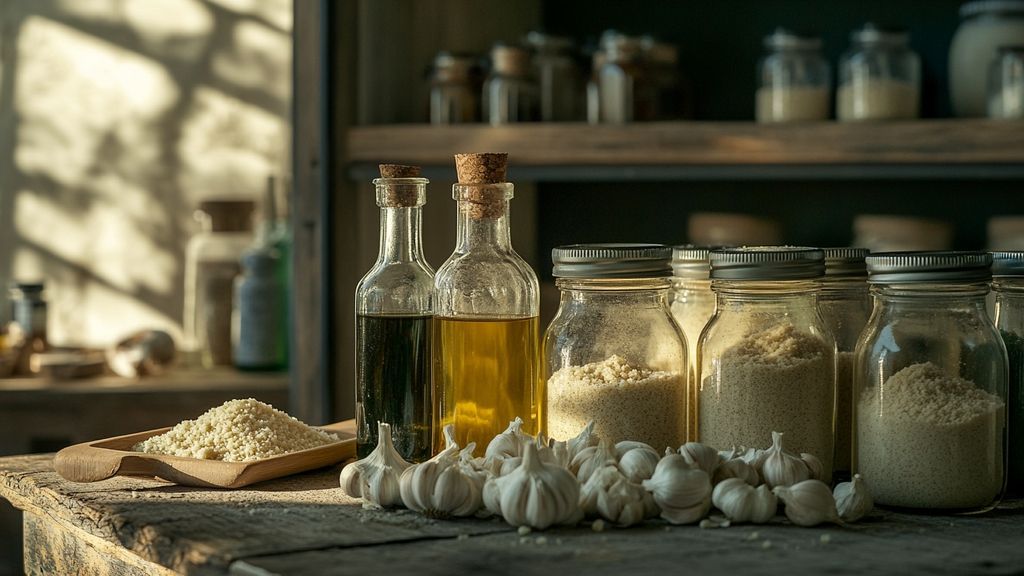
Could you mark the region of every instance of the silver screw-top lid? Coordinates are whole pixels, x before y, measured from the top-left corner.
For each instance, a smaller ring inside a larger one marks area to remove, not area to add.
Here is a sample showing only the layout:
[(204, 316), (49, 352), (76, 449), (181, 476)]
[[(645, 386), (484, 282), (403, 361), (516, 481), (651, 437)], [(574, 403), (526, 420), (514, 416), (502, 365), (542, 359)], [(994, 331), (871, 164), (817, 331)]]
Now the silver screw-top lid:
[(761, 246), (729, 249), (715, 249), (710, 252), (711, 280), (751, 280), (755, 281), (794, 280), (806, 280), (821, 278), (825, 272), (824, 255), (822, 249), (807, 247), (777, 246)]
[(879, 253), (867, 256), (866, 261), (869, 276), (868, 282), (874, 284), (886, 284), (940, 282), (973, 282), (986, 281), (991, 277), (992, 255), (984, 252), (960, 252), (939, 251), (935, 252), (901, 252)]
[(770, 50), (819, 50), (822, 46), (822, 41), (820, 37), (810, 34), (793, 31), (785, 28), (779, 27), (774, 30), (773, 33), (765, 37), (763, 41), (764, 47)]
[(979, 0), (966, 3), (962, 5), (959, 10), (961, 17), (965, 18), (987, 13), (1012, 12), (1024, 12), (1024, 0)]
[(561, 278), (647, 278), (668, 277), (672, 275), (671, 259), (673, 251), (669, 247), (657, 244), (582, 244), (557, 247), (552, 250), (553, 276)]
[(845, 247), (841, 248), (824, 248), (825, 268), (825, 277), (867, 276), (867, 271), (865, 259), (870, 253), (868, 249)]
[(993, 277), (1024, 277), (1024, 251), (997, 251), (991, 253), (992, 257), (992, 264), (991, 271)]
[(714, 248), (692, 245), (673, 246), (671, 263), (674, 276), (681, 278), (697, 280), (707, 280), (710, 276), (710, 268), (709, 253)]
[(855, 43), (868, 44), (905, 45), (909, 42), (910, 34), (905, 28), (887, 27), (879, 26), (871, 22), (867, 22), (862, 28), (852, 31), (850, 37), (851, 41)]

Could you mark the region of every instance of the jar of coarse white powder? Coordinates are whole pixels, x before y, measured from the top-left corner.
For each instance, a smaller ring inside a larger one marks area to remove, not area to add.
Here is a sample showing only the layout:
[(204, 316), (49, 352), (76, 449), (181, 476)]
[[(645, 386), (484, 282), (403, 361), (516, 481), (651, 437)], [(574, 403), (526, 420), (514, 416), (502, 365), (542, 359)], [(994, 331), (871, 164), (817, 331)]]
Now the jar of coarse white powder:
[(831, 101), (831, 70), (822, 53), (822, 43), (820, 38), (779, 28), (763, 40), (767, 52), (758, 65), (759, 85), (756, 95), (755, 117), (759, 123), (823, 121), (828, 119)]
[(553, 274), (561, 294), (560, 306), (545, 335), (544, 348), (547, 370), (547, 429), (550, 437), (564, 440), (575, 435), (592, 419), (598, 433), (611, 441), (640, 440), (660, 449), (668, 447), (676, 448), (686, 440), (687, 384), (688, 364), (685, 338), (670, 311), (671, 248), (648, 244), (592, 244), (559, 247), (553, 250)]
[(852, 436), (853, 430), (852, 411), (852, 372), (854, 352), (857, 342), (871, 312), (871, 304), (868, 289), (865, 259), (869, 250), (861, 248), (825, 248), (825, 275), (818, 301), (819, 311), (836, 341), (837, 348), (835, 445), (833, 471), (837, 479), (849, 480), (852, 463)]
[(709, 256), (710, 248), (690, 245), (673, 247), (672, 267), (673, 271), (671, 312), (682, 330), (687, 343), (690, 362), (689, 378), (687, 386), (688, 402), (687, 425), (687, 438), (694, 440), (697, 436), (696, 401), (697, 397), (696, 363), (697, 345), (701, 331), (713, 315), (715, 310), (715, 296), (710, 286), (710, 269)]
[(821, 249), (793, 247), (754, 247), (714, 250), (710, 254), (712, 288), (717, 296), (717, 311), (702, 333), (698, 346), (700, 388), (698, 409), (699, 441), (724, 449), (734, 446), (761, 447), (769, 444), (773, 431), (785, 433), (787, 448), (797, 453), (806, 452), (819, 458), (828, 477), (832, 471), (836, 346), (817, 309), (819, 282), (824, 272), (824, 257)]
[(961, 511), (981, 511), (992, 507), (1001, 499), (1005, 478), (1007, 352), (985, 306), (992, 256), (981, 252), (907, 252), (869, 255), (866, 260), (874, 310), (857, 346), (854, 370), (855, 454), (854, 470), (869, 480), (877, 505), (910, 509)]

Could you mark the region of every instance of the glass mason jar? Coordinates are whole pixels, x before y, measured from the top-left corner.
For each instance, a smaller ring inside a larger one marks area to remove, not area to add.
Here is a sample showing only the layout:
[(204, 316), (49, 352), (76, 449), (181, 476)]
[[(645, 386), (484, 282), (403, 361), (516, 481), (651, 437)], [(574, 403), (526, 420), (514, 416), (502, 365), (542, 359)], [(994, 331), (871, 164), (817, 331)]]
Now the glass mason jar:
[(784, 433), (787, 451), (809, 453), (819, 458), (829, 478), (832, 468), (835, 390), (835, 342), (817, 310), (818, 283), (824, 272), (824, 256), (820, 249), (796, 247), (756, 247), (712, 250), (710, 254), (712, 288), (717, 296), (716, 312), (702, 333), (699, 344), (700, 380), (698, 416), (700, 441), (723, 449), (734, 446), (769, 447), (773, 431)]
[(989, 86), (988, 117), (995, 119), (1024, 119), (1024, 46), (1004, 46), (999, 48), (999, 53), (991, 65), (989, 75)]
[(547, 364), (547, 426), (550, 437), (564, 440), (573, 437), (592, 419), (598, 434), (612, 441), (631, 440), (643, 441), (660, 450), (665, 447), (676, 448), (685, 441), (687, 405), (686, 388), (688, 369), (686, 342), (669, 309), (671, 248), (658, 245), (638, 244), (595, 244), (558, 247), (552, 253), (556, 283), (561, 292), (560, 306), (544, 337), (544, 357)]
[(644, 107), (647, 81), (640, 60), (640, 43), (638, 39), (607, 30), (601, 38), (600, 66), (595, 72), (599, 123), (622, 124), (644, 119), (647, 111)]
[(865, 259), (869, 252), (860, 248), (825, 248), (825, 275), (821, 283), (821, 290), (818, 300), (819, 313), (836, 341), (837, 351), (836, 378), (836, 422), (833, 476), (844, 481), (849, 479), (852, 468), (853, 402), (853, 368), (856, 345), (871, 312), (871, 302), (868, 289)]
[(756, 118), (758, 122), (794, 122), (827, 120), (829, 116), (831, 81), (831, 70), (821, 51), (822, 43), (819, 37), (802, 35), (779, 28), (764, 39), (764, 46), (768, 52), (761, 60), (758, 67), (759, 85), (756, 97)]
[(683, 118), (688, 108), (683, 89), (682, 78), (679, 69), (679, 56), (677, 46), (657, 40), (654, 36), (647, 35), (640, 38), (641, 58), (648, 76), (652, 98), (652, 107), (649, 120), (665, 121)]
[(980, 117), (985, 115), (987, 107), (988, 85), (988, 70), (985, 65), (997, 58), (999, 46), (1024, 44), (1024, 0), (982, 0), (964, 3), (960, 8), (961, 23), (953, 37), (949, 50), (949, 75), (951, 99), (954, 113), (960, 117)]
[[(482, 454), (489, 441), (517, 417), (523, 420), (523, 431), (533, 435), (543, 432), (543, 382), (540, 374), (539, 285), (536, 274), (512, 247), (509, 224), (509, 205), (514, 193), (513, 183), (505, 182), (504, 154), (468, 154), (456, 156), (460, 182), (452, 187), (458, 208), (456, 249), (438, 271), (435, 279), (434, 374), (435, 396), (439, 405), (434, 437), (435, 449), (444, 448), (443, 425), (454, 424), (457, 441), (461, 447), (475, 441), (478, 454)], [(486, 178), (477, 178), (480, 172), (493, 172)], [(500, 162), (500, 170), (491, 168)]]
[(538, 91), (530, 75), (530, 55), (526, 49), (513, 45), (498, 44), (493, 47), (491, 52), (492, 70), (484, 84), (483, 97), (484, 117), (493, 125), (510, 123), (535, 121), (539, 119)]
[(701, 332), (714, 314), (716, 301), (715, 295), (711, 288), (710, 275), (709, 248), (688, 245), (675, 247), (672, 256), (672, 266), (673, 270), (671, 312), (683, 332), (688, 348), (689, 371), (687, 389), (687, 441), (696, 441), (698, 436), (697, 415), (697, 374), (698, 358), (697, 349)]
[(377, 203), (380, 208), (380, 242), (377, 260), (356, 287), (356, 405), (357, 453), (360, 458), (367, 456), (377, 445), (378, 422), (390, 423), (395, 447), (407, 461), (424, 461), (432, 456), (433, 429), (432, 346), (434, 271), (424, 257), (421, 240), (422, 207), (425, 203), (428, 180), (418, 177), (419, 168), (385, 165), (382, 175), (403, 177), (383, 177), (374, 180)]
[(909, 32), (881, 29), (868, 22), (862, 29), (854, 31), (851, 35), (851, 48), (841, 57), (837, 109), (837, 118), (841, 121), (864, 121), (913, 119), (919, 116), (920, 82), (920, 57), (909, 48)]
[(996, 305), (995, 322), (1006, 348), (1009, 362), (1007, 400), (1008, 411), (1007, 418), (1008, 440), (1007, 444), (1008, 460), (1008, 472), (1007, 490), (1015, 495), (1024, 495), (1024, 251), (993, 252), (993, 289), (996, 295)]
[(910, 252), (869, 255), (866, 259), (874, 305), (872, 315), (858, 343), (854, 371), (855, 456), (854, 469), (869, 481), (876, 505), (921, 510), (977, 511), (991, 508), (999, 501), (1004, 487), (1007, 377), (1007, 352), (985, 308), (992, 256), (982, 252)]
[(434, 60), (431, 74), (430, 85), (429, 115), (431, 124), (454, 124), (478, 122), (480, 114), (480, 91), (479, 74), (474, 57), (442, 51), (437, 54)]
[(570, 38), (550, 35), (535, 31), (528, 33), (525, 43), (533, 49), (532, 67), (539, 91), (539, 120), (546, 122), (566, 122), (583, 120), (584, 96), (581, 73), (573, 57), (573, 44)]

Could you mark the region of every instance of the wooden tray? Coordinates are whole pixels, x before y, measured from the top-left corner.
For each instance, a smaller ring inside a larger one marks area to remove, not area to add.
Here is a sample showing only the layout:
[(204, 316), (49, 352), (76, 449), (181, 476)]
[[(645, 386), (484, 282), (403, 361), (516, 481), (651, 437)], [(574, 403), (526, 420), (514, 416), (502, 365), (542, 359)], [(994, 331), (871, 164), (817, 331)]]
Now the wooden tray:
[(56, 472), (71, 482), (96, 482), (116, 476), (141, 476), (158, 478), (178, 484), (198, 487), (239, 488), (258, 482), (332, 465), (355, 456), (355, 421), (349, 420), (320, 427), (324, 431), (335, 433), (342, 440), (332, 444), (256, 461), (242, 462), (229, 462), (135, 452), (130, 449), (139, 442), (165, 432), (171, 428), (159, 429), (84, 443), (65, 448), (56, 455), (54, 465)]

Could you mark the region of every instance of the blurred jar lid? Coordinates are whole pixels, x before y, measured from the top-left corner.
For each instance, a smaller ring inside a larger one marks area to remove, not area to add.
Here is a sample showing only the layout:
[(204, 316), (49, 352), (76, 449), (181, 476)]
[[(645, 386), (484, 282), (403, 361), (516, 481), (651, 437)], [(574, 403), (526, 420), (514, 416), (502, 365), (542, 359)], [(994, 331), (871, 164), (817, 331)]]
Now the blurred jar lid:
[(747, 214), (725, 213), (697, 212), (690, 216), (688, 224), (688, 235), (691, 243), (695, 245), (714, 246), (777, 245), (781, 243), (781, 226), (776, 221)]
[(951, 246), (953, 234), (953, 226), (947, 222), (933, 219), (908, 216), (884, 215), (859, 215), (854, 219), (853, 228), (855, 239), (853, 245), (866, 248), (873, 252), (940, 250), (948, 250)]

